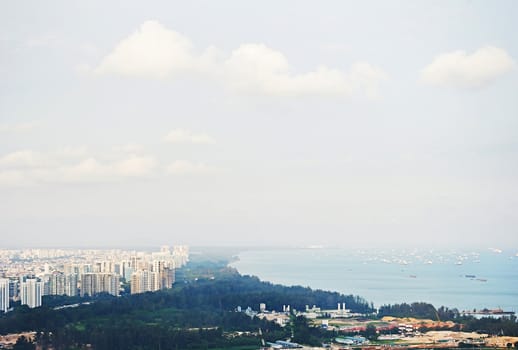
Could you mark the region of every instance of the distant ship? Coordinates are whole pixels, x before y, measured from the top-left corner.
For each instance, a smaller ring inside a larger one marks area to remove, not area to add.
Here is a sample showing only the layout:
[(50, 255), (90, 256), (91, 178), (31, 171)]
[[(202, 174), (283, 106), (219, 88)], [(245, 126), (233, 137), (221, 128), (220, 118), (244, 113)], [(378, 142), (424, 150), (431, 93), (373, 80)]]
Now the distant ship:
[(473, 278), (471, 279), (476, 278), (476, 275), (468, 275), (468, 274), (464, 276), (467, 278)]

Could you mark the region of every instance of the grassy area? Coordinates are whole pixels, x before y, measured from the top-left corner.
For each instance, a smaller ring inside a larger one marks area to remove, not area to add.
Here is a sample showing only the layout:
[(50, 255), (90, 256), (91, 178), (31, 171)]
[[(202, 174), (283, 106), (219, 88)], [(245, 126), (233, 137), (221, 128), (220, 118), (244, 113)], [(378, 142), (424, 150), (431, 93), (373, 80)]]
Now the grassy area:
[(81, 331), (81, 332), (85, 331), (86, 328), (84, 324), (80, 322), (79, 322), (75, 324), (74, 325), (74, 326), (77, 331)]

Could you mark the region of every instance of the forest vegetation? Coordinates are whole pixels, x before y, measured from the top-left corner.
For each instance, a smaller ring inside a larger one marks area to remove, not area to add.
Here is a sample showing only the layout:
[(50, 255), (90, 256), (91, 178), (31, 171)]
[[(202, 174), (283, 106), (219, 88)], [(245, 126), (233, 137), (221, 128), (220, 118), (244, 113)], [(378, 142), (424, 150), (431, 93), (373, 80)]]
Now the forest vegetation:
[[(518, 325), (515, 318), (504, 320), (487, 319), (477, 320), (470, 317), (461, 317), (458, 310), (443, 307), (436, 309), (432, 304), (422, 303), (383, 305), (376, 314), (372, 304), (360, 297), (298, 286), (283, 286), (261, 281), (256, 277), (240, 275), (237, 271), (227, 266), (228, 259), (189, 263), (178, 271), (177, 282), (172, 289), (133, 295), (125, 294), (119, 297), (100, 295), (86, 299), (57, 296), (45, 296), (42, 307), (34, 309), (18, 305), (13, 311), (0, 316), (0, 334), (36, 331), (38, 343), (44, 347), (50, 343), (57, 349), (83, 349), (90, 346), (96, 349), (212, 349), (248, 346), (256, 347), (260, 345), (259, 328), (266, 342), (290, 338), (296, 342), (311, 345), (318, 345), (338, 335), (309, 324), (305, 318), (292, 313), (290, 325), (284, 328), (275, 323), (236, 311), (238, 307), (259, 310), (259, 303), (266, 303), (268, 310), (282, 310), (283, 305), (290, 305), (291, 309), (304, 310), (306, 305), (316, 305), (324, 309), (334, 309), (338, 303), (345, 303), (352, 312), (364, 314), (373, 319), (389, 316), (452, 320), (462, 324), (463, 330), (474, 331), (483, 330), (492, 334), (518, 335)], [(20, 349), (28, 349), (34, 346), (24, 339), (16, 346)], [(371, 326), (364, 335), (371, 337), (377, 336)], [(80, 303), (77, 307), (61, 308), (57, 306)]]

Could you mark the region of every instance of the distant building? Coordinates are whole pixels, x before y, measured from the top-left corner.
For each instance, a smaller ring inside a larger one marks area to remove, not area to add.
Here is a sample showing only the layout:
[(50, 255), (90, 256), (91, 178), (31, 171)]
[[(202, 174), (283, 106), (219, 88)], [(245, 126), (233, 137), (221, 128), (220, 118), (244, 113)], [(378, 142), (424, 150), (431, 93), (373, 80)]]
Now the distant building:
[(159, 282), (160, 277), (158, 272), (155, 272), (147, 270), (138, 270), (132, 274), (131, 279), (130, 290), (131, 288), (131, 294), (137, 294), (146, 292), (151, 291), (156, 291), (160, 289)]
[(26, 279), (26, 281), (21, 283), (20, 287), (21, 301), (21, 305), (26, 305), (30, 308), (34, 308), (38, 307), (42, 305), (43, 283), (38, 281), (37, 279)]
[(77, 296), (78, 294), (78, 275), (76, 274), (65, 274), (65, 279), (64, 294), (68, 296)]
[(178, 245), (173, 247), (173, 249), (172, 256), (175, 264), (174, 268), (178, 268), (186, 264), (189, 260), (189, 247), (185, 245)]
[(153, 271), (159, 274), (158, 279), (159, 277), (159, 282), (158, 289), (166, 289), (171, 288), (175, 280), (175, 273), (174, 266), (174, 262), (154, 261), (153, 264)]
[(123, 278), (125, 282), (129, 282), (131, 279), (132, 274), (134, 273), (134, 269), (133, 268), (129, 266), (129, 264), (126, 266), (125, 266), (123, 274)]
[(151, 291), (157, 291), (163, 289), (167, 289), (171, 288), (175, 280), (174, 268), (168, 267), (166, 262), (161, 261), (154, 261), (151, 270), (145, 269), (141, 269), (134, 272), (131, 276), (131, 281), (130, 286), (131, 290), (131, 294), (136, 294)]
[(10, 298), (14, 301), (18, 301), (19, 299), (19, 281), (17, 280), (9, 280), (9, 292)]
[(43, 279), (44, 283), (44, 290), (43, 295), (57, 295), (78, 296), (78, 291), (77, 287), (78, 285), (78, 279), (77, 274), (66, 274), (58, 272), (54, 272), (49, 275), (44, 275)]
[(86, 273), (81, 275), (81, 283), (80, 294), (82, 298), (86, 295), (91, 296), (101, 293), (107, 293), (115, 296), (119, 296), (120, 279), (117, 274), (107, 273)]
[(160, 272), (161, 284), (161, 289), (167, 289), (172, 288), (173, 285), (175, 281), (175, 269), (173, 268), (167, 268)]
[(67, 263), (65, 265), (64, 263), (63, 269), (65, 274), (79, 273), (79, 267), (73, 264)]
[(0, 279), (0, 311), (5, 312), (9, 309), (9, 279), (2, 279), (4, 278)]
[(49, 295), (64, 295), (65, 283), (65, 277), (63, 274), (59, 273), (53, 273), (50, 278), (49, 281)]

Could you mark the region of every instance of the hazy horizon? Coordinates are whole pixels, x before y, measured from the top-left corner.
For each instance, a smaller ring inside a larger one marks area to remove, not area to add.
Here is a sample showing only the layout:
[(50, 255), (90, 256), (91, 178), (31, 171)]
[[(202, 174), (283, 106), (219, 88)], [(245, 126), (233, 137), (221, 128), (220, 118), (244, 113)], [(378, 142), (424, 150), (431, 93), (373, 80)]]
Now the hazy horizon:
[(501, 254), (513, 257), (518, 255), (518, 249), (515, 247), (507, 247), (499, 245), (446, 245), (442, 244), (432, 245), (428, 244), (416, 245), (407, 245), (401, 244), (389, 246), (375, 243), (370, 245), (366, 244), (345, 245), (291, 244), (269, 244), (266, 242), (262, 244), (222, 244), (200, 245), (190, 245), (185, 242), (173, 242), (169, 241), (158, 245), (146, 244), (125, 244), (113, 245), (99, 244), (71, 245), (49, 244), (45, 245), (15, 244), (4, 244), (0, 249), (11, 250), (55, 250), (100, 250), (145, 251), (149, 252), (154, 251), (159, 251), (162, 246), (167, 246), (171, 247), (179, 245), (187, 245), (192, 255), (202, 255), (216, 253), (225, 253), (232, 252), (237, 254), (249, 251), (261, 250), (270, 251), (287, 249), (292, 250), (323, 251), (337, 250), (344, 251), (372, 253), (374, 254), (382, 252), (387, 253), (391, 252), (398, 253), (444, 253), (459, 254), (472, 252)]
[(150, 2), (60, 1), (49, 3), (30, 1), (3, 3), (0, 18), (0, 247), (108, 247), (186, 244), (194, 246), (288, 246), (467, 247), (518, 250), (518, 40), (518, 3), (514, 1), (336, 1), (320, 3), (301, 1), (243, 3), (238, 1)]

